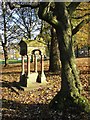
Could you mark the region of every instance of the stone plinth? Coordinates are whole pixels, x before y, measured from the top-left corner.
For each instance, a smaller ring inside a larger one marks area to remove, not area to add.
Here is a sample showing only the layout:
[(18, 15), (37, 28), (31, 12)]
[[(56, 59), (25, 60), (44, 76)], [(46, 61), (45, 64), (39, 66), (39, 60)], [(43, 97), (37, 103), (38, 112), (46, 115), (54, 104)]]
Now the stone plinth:
[(31, 83), (35, 83), (36, 82), (38, 77), (38, 73), (32, 73), (28, 76), (27, 81), (27, 87), (30, 87), (31, 85)]
[(46, 83), (47, 81), (46, 82), (46, 77), (44, 73), (42, 73), (41, 76), (41, 83)]

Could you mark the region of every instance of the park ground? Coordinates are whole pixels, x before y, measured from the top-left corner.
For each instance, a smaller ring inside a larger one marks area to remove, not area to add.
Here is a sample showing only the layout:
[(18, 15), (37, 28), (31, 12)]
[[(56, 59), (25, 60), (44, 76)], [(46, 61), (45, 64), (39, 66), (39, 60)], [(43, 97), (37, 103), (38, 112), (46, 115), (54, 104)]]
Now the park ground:
[[(21, 65), (20, 63), (16, 64), (10, 64), (8, 67), (4, 68), (2, 64), (0, 67), (1, 69), (0, 85), (1, 83), (0, 91), (2, 91), (2, 93), (0, 97), (2, 98), (2, 110), (1, 108), (2, 114), (2, 120), (90, 120), (90, 115), (84, 112), (81, 112), (77, 109), (71, 108), (65, 111), (65, 113), (49, 109), (49, 107), (48, 106), (50, 102), (54, 97), (60, 89), (61, 86), (60, 85), (61, 82), (60, 71), (56, 73), (49, 72), (48, 70), (49, 66), (49, 62), (47, 61), (45, 61), (45, 72), (48, 84), (44, 86), (39, 86), (37, 89), (35, 88), (32, 89), (27, 91), (23, 91), (23, 90), (18, 84), (14, 84), (17, 83), (19, 81), (20, 77), (21, 69)], [(77, 58), (76, 61), (79, 72), (80, 79), (82, 83), (83, 87), (85, 91), (82, 96), (86, 96), (89, 101), (90, 101), (90, 80), (89, 82), (90, 75), (89, 77), (90, 73), (89, 64), (90, 58)], [(33, 63), (31, 63), (31, 71), (33, 71)], [(40, 64), (38, 61), (38, 70), (40, 70)]]

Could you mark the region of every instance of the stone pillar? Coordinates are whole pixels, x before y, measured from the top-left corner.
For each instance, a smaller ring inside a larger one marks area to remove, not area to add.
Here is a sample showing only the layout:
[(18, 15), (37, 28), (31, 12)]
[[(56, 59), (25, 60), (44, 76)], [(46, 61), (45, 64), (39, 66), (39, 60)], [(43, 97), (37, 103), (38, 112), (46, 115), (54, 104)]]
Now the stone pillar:
[(24, 56), (22, 56), (22, 75), (24, 75), (25, 74), (24, 69)]
[(34, 53), (32, 56), (33, 61), (34, 63)]
[(41, 55), (41, 74), (45, 73), (44, 72), (44, 55)]
[(30, 57), (31, 56), (27, 55), (27, 77), (31, 76), (30, 75)]
[(34, 70), (37, 74), (37, 55), (34, 55)]
[(41, 83), (46, 83), (46, 78), (44, 72), (44, 55), (41, 55)]

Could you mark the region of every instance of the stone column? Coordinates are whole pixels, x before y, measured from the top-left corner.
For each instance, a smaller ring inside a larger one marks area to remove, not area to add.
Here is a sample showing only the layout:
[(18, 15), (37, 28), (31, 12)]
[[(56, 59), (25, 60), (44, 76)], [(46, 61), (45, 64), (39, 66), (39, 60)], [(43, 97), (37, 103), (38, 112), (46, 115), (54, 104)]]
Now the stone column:
[(44, 72), (44, 55), (41, 55), (41, 74), (45, 73)]
[(46, 83), (46, 78), (44, 72), (44, 55), (41, 55), (41, 83)]
[(27, 55), (27, 77), (31, 76), (30, 75), (30, 57), (31, 56)]
[(22, 75), (24, 75), (25, 74), (24, 69), (24, 56), (22, 56)]
[(32, 55), (33, 59), (33, 64), (34, 62), (34, 54)]
[(34, 55), (34, 70), (37, 74), (37, 55)]

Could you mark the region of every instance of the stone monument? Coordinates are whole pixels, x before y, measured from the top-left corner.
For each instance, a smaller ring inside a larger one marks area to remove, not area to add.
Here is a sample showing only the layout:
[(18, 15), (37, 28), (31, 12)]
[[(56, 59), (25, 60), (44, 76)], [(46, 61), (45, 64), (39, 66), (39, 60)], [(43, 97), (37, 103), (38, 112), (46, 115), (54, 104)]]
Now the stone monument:
[[(20, 54), (22, 57), (22, 71), (20, 77), (20, 82), (23, 86), (28, 87), (30, 87), (31, 83), (33, 83), (38, 82), (37, 80), (39, 77), (39, 81), (41, 83), (46, 83), (46, 77), (44, 71), (44, 55), (46, 54), (45, 50), (46, 48), (45, 43), (44, 45), (41, 41), (33, 40), (27, 40), (23, 38), (20, 42), (19, 44), (20, 48)], [(42, 72), (38, 73), (37, 68), (37, 52), (41, 57), (41, 63), (40, 61), (41, 65), (41, 71)], [(31, 73), (30, 70), (30, 63), (31, 57), (33, 54), (34, 62), (34, 72)], [(25, 67), (24, 63), (25, 65), (24, 60), (25, 56), (27, 56), (27, 73), (25, 73), (25, 70), (24, 65)]]

